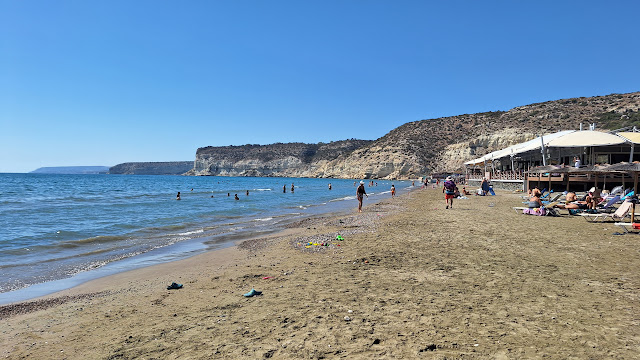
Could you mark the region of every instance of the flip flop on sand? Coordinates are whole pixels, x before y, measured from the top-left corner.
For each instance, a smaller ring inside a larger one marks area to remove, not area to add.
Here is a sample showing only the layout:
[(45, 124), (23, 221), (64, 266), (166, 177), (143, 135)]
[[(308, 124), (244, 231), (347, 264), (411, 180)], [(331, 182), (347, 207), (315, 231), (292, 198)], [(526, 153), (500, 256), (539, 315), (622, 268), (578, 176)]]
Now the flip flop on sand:
[(260, 291), (258, 291), (254, 289), (253, 288), (250, 292), (243, 294), (243, 296), (248, 297), (252, 297), (257, 295), (261, 295), (263, 293)]
[(184, 285), (180, 284), (174, 282), (166, 288), (168, 289), (167, 290), (175, 289), (179, 289), (183, 287), (183, 286)]

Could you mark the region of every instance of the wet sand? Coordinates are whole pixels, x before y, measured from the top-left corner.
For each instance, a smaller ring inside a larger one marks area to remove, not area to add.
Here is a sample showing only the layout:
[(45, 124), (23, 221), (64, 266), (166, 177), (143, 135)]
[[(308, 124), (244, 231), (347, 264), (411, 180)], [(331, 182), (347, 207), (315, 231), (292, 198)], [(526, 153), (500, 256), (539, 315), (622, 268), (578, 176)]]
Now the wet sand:
[[(441, 190), (420, 190), (373, 205), (365, 200), (364, 213), (302, 220), (277, 236), (248, 240), (237, 247), (207, 253), (192, 258), (111, 276), (38, 300), (1, 307), (0, 356), (13, 359), (81, 359), (344, 358), (512, 359), (533, 358), (572, 359), (628, 359), (640, 357), (640, 235), (616, 236), (614, 224), (590, 224), (580, 217), (536, 217), (516, 214), (511, 207), (521, 205), (519, 195), (500, 191), (497, 196), (455, 201), (453, 210), (445, 210)], [(252, 287), (263, 292), (261, 296), (243, 297)], [(174, 281), (185, 285), (181, 290), (165, 290)]]

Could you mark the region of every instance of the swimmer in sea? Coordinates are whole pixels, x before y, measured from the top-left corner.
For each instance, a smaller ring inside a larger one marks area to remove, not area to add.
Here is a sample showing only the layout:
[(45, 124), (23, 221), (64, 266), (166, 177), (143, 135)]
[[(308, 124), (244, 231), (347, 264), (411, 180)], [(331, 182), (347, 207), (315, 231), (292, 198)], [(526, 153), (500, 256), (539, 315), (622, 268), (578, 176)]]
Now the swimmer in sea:
[(237, 194), (233, 195), (235, 196), (235, 200), (239, 200), (239, 198)]
[(181, 200), (180, 192), (178, 192), (177, 195), (176, 200)]

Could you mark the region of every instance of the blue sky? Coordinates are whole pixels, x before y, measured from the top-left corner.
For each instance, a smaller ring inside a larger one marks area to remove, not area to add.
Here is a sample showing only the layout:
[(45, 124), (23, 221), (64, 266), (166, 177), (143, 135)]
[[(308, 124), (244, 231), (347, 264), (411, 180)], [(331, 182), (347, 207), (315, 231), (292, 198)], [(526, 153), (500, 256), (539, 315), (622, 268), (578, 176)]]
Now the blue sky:
[(640, 34), (637, 25), (640, 1), (353, 1), (118, 1), (0, 1), (0, 172), (27, 172), (43, 166), (101, 165), (110, 166), (123, 162), (193, 160), (198, 147), (299, 141), (315, 143), (351, 138), (374, 139), (407, 122), (444, 116), (509, 109), (524, 104), (565, 98), (640, 91)]

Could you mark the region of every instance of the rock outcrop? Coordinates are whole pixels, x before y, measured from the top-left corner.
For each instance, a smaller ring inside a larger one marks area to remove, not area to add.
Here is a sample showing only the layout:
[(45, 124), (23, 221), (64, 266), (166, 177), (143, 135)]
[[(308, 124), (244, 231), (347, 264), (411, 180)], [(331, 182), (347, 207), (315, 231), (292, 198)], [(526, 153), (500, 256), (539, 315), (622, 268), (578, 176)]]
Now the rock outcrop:
[(119, 164), (109, 168), (109, 174), (141, 175), (181, 175), (193, 169), (194, 163), (193, 161), (178, 161), (174, 162), (132, 162)]
[(347, 154), (370, 143), (372, 141), (352, 139), (327, 143), (312, 144), (296, 143), (280, 143), (268, 145), (249, 145), (199, 148), (196, 153), (195, 167), (187, 174), (192, 175), (219, 176), (262, 176), (285, 177), (327, 177), (323, 170), (327, 163)]

